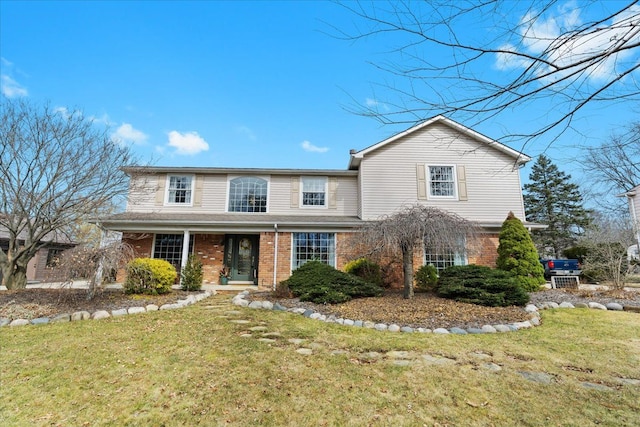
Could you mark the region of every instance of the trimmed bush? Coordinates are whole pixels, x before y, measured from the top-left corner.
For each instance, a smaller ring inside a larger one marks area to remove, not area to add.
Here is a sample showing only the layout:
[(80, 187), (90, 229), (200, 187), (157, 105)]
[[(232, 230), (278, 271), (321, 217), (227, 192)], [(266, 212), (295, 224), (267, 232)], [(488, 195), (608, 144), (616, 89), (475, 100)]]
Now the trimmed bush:
[(436, 289), (439, 296), (462, 302), (488, 306), (509, 306), (513, 305), (524, 306), (529, 300), (529, 296), (517, 282), (517, 278), (504, 271), (483, 266), (473, 265), (455, 266), (445, 269), (440, 275)]
[(187, 291), (197, 291), (201, 289), (203, 280), (203, 265), (200, 259), (194, 255), (189, 255), (187, 262), (181, 272), (181, 289)]
[(380, 286), (384, 285), (380, 266), (376, 263), (366, 258), (360, 258), (346, 264), (343, 270), (347, 273), (359, 277), (365, 281)]
[(125, 293), (144, 294), (163, 294), (171, 291), (171, 287), (174, 283), (177, 277), (176, 269), (169, 262), (160, 259), (142, 258), (137, 258), (130, 262), (126, 268), (126, 280), (124, 284)]
[(319, 261), (309, 261), (294, 271), (288, 279), (282, 282), (282, 285), (287, 286), (295, 297), (299, 297), (301, 301), (309, 301), (322, 304), (332, 304), (345, 302), (353, 298), (376, 296), (382, 295), (382, 287), (369, 283), (358, 277), (345, 273)]
[(538, 253), (532, 240), (530, 234), (519, 219), (511, 212), (503, 223), (499, 236), (498, 256), (496, 262), (498, 268), (508, 272), (517, 277), (518, 284), (523, 287), (524, 291), (531, 292), (539, 290), (541, 285), (545, 283), (544, 274), (544, 268), (540, 262)]
[(418, 291), (435, 291), (438, 279), (437, 270), (435, 266), (429, 264), (421, 266), (416, 272), (415, 277), (416, 287)]

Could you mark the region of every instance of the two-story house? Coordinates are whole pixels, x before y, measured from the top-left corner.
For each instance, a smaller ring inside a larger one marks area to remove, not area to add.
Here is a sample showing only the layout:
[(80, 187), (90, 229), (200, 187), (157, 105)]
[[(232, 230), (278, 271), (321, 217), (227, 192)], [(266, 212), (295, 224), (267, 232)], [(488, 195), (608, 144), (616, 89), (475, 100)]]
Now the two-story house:
[(166, 259), (179, 268), (190, 253), (197, 254), (203, 262), (205, 282), (218, 283), (218, 272), (225, 266), (230, 272), (230, 283), (249, 284), (267, 289), (290, 276), (291, 272), (309, 259), (318, 259), (340, 269), (346, 262), (343, 246), (350, 234), (365, 221), (371, 221), (392, 213), (404, 206), (420, 203), (453, 212), (476, 223), (483, 231), (481, 250), (475, 255), (437, 253), (426, 247), (421, 255), (423, 263), (434, 263), (439, 269), (450, 265), (472, 263), (494, 266), (500, 226), (510, 211), (523, 221), (525, 217), (519, 169), (529, 157), (442, 116), (437, 116), (390, 138), (359, 151), (351, 150), (348, 168), (344, 170), (155, 167), (133, 167), (125, 169), (132, 179), (126, 212), (104, 219), (102, 225), (109, 229), (123, 232), (125, 240), (132, 244), (139, 255)]

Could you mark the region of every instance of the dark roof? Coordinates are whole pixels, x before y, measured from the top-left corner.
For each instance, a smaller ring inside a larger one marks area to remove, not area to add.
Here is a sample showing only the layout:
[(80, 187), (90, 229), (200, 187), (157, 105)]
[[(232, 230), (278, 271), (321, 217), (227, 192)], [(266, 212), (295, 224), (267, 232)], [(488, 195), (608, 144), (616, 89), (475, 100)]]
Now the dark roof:
[(279, 230), (302, 229), (350, 229), (363, 224), (362, 220), (356, 216), (289, 215), (275, 215), (256, 213), (239, 214), (235, 213), (212, 214), (200, 213), (143, 213), (125, 212), (94, 221), (109, 229), (123, 231), (185, 230), (217, 232), (222, 231), (273, 231), (277, 225)]

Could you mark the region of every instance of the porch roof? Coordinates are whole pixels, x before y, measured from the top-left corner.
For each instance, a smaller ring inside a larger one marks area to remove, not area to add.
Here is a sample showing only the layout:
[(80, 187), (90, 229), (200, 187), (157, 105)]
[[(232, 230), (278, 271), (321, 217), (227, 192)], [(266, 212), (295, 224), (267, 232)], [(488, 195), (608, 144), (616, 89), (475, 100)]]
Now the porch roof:
[(275, 231), (308, 230), (333, 230), (337, 231), (353, 229), (365, 223), (358, 216), (284, 215), (254, 214), (227, 214), (177, 213), (143, 213), (125, 212), (102, 219), (93, 221), (108, 229), (118, 231), (142, 232), (181, 231), (188, 230), (192, 232), (214, 233), (219, 232), (246, 232)]

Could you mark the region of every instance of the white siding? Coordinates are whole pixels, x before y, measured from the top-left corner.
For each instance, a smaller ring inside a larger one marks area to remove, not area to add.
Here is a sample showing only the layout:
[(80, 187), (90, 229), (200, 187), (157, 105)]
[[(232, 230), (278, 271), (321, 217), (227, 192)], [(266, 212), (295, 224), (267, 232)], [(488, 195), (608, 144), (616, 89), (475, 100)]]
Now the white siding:
[(362, 218), (368, 220), (392, 213), (402, 206), (418, 203), (418, 183), (416, 170), (418, 164), (429, 165), (450, 165), (463, 166), (466, 174), (466, 184), (468, 200), (420, 200), (423, 204), (440, 208), (456, 213), (470, 220), (482, 222), (502, 222), (511, 210), (518, 218), (525, 219), (521, 192), (519, 171), (515, 166), (515, 160), (503, 153), (456, 132), (449, 127), (441, 124), (435, 124), (402, 138), (365, 155), (360, 167), (362, 192)]
[[(197, 175), (198, 179), (203, 177), (201, 205), (196, 206), (164, 205), (165, 192), (162, 183), (166, 183), (166, 174), (131, 177), (131, 181), (127, 211), (131, 212), (196, 213), (225, 213), (227, 208), (228, 174), (215, 174)], [(268, 207), (268, 213), (280, 215), (301, 215), (354, 216), (358, 213), (357, 176), (339, 176), (337, 188), (336, 209), (325, 208), (317, 209), (309, 208), (291, 208), (291, 176), (285, 175), (259, 175), (269, 180)], [(157, 202), (158, 192), (162, 193), (160, 199), (162, 203)], [(193, 198), (197, 198), (194, 193)]]

